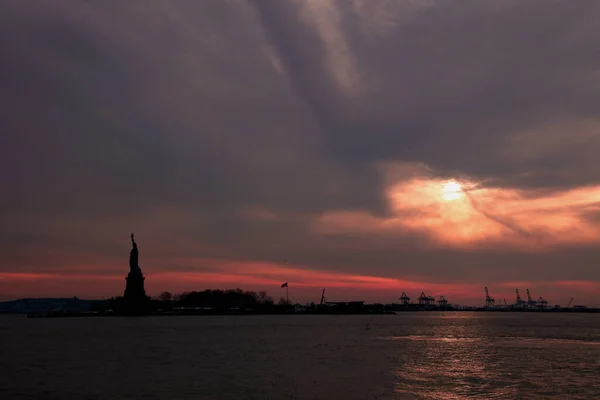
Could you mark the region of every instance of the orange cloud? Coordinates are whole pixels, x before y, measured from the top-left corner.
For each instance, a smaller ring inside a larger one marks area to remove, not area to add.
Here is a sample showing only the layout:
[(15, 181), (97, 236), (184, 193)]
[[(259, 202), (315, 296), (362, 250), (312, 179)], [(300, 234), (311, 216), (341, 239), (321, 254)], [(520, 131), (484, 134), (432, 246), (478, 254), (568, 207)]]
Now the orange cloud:
[(400, 182), (391, 183), (386, 193), (394, 216), (386, 218), (377, 217), (365, 212), (329, 211), (316, 218), (313, 226), (317, 232), (328, 234), (347, 233), (384, 234), (404, 232), (422, 232), (436, 242), (454, 247), (470, 247), (486, 242), (533, 250), (538, 250), (551, 245), (592, 243), (600, 241), (600, 226), (585, 219), (585, 213), (600, 209), (600, 186), (585, 187), (544, 195), (535, 192), (505, 188), (487, 188), (474, 182), (414, 177)]

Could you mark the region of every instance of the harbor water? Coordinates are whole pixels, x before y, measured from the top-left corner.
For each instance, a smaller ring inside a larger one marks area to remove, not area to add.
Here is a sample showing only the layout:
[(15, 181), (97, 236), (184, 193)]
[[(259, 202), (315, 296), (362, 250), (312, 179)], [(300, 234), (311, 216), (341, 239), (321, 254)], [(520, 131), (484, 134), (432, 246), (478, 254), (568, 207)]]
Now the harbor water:
[(465, 313), (414, 312), (394, 315), (362, 316), (293, 315), (287, 316), (127, 317), (28, 319), (23, 316), (0, 316), (0, 399), (362, 399), (598, 399), (600, 393), (600, 314)]

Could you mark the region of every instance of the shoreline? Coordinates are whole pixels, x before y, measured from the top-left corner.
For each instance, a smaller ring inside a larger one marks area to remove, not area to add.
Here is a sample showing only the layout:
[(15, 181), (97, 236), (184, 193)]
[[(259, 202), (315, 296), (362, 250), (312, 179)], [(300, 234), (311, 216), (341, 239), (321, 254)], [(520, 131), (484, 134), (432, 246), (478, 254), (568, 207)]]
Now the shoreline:
[[(435, 312), (478, 312), (501, 313), (566, 313), (579, 314), (600, 313), (600, 308), (588, 308), (586, 309), (466, 309), (462, 310), (456, 309), (411, 309), (377, 312), (360, 311), (352, 312), (329, 312), (325, 311), (319, 312), (256, 312), (248, 311), (244, 312), (197, 310), (182, 312), (160, 312), (134, 313), (86, 312), (37, 312), (25, 314), (27, 318), (69, 318), (104, 317), (138, 317), (145, 316), (149, 317), (196, 316), (242, 316), (287, 315), (291, 316), (314, 315), (326, 315), (330, 316), (339, 315), (395, 315), (408, 312), (413, 313), (420, 312), (424, 313)], [(8, 315), (24, 315), (22, 314), (5, 314)]]

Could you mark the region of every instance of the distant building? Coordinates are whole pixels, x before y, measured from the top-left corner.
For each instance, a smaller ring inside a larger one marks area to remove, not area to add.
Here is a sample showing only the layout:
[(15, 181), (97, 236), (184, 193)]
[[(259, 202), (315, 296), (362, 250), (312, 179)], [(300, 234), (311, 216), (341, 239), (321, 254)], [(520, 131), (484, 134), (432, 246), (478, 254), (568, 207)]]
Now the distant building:
[(71, 298), (28, 298), (0, 303), (0, 313), (24, 314), (27, 313), (44, 312), (57, 311), (82, 312), (89, 311), (94, 303), (98, 301), (88, 300), (82, 300), (76, 297)]

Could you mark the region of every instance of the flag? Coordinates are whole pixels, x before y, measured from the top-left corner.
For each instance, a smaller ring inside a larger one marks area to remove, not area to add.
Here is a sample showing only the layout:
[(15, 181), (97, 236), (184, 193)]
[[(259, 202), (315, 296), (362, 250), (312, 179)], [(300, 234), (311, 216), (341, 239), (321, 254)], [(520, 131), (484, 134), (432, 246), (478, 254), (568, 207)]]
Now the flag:
[(287, 288), (288, 286), (288, 282), (287, 282), (283, 284), (282, 283), (281, 288)]

